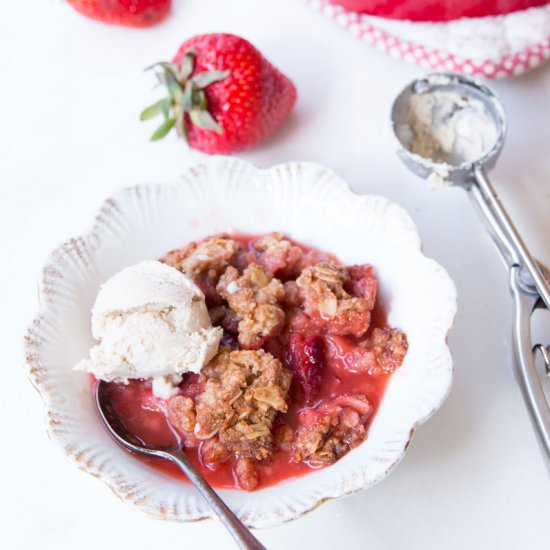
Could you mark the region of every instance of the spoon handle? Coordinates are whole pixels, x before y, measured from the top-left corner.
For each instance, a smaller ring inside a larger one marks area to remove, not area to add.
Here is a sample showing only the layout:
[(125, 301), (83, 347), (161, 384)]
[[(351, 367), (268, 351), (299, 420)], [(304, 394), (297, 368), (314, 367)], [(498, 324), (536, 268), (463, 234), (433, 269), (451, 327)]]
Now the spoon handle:
[(212, 488), (200, 473), (196, 469), (187, 457), (183, 451), (173, 453), (168, 453), (170, 460), (176, 464), (185, 474), (202, 495), (234, 538), (240, 548), (248, 550), (266, 550), (264, 546), (258, 541), (250, 531), (230, 509)]

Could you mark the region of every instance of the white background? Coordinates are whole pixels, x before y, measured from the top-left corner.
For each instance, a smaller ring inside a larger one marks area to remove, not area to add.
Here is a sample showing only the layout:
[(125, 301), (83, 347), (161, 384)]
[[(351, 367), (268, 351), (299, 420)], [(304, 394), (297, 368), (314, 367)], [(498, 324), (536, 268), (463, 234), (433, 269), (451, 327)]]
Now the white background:
[[(506, 272), (463, 191), (450, 189), (434, 193), (400, 164), (392, 149), (388, 113), (393, 96), (422, 70), (376, 53), (298, 0), (176, 0), (171, 18), (151, 30), (132, 30), (101, 25), (79, 16), (61, 0), (0, 0), (0, 238), (2, 261), (0, 272), (1, 388), (2, 463), (0, 546), (7, 549), (190, 548), (233, 548), (219, 523), (171, 524), (149, 519), (119, 501), (103, 484), (71, 466), (46, 438), (41, 401), (27, 380), (22, 353), (22, 335), (37, 306), (36, 284), (44, 258), (59, 242), (86, 230), (101, 202), (119, 187), (139, 182), (170, 182), (198, 158), (173, 137), (155, 145), (147, 142), (153, 126), (138, 122), (140, 109), (155, 100), (151, 75), (141, 72), (147, 64), (171, 57), (183, 39), (200, 32), (227, 31), (246, 36), (295, 82), (300, 95), (296, 110), (281, 130), (265, 144), (240, 156), (264, 167), (293, 159), (323, 163), (344, 177), (356, 191), (383, 194), (407, 208), (419, 226), (427, 254), (442, 262), (456, 282), (459, 294), (459, 312), (451, 340), (456, 365), (453, 391), (440, 411), (418, 431), (403, 463), (391, 476), (369, 492), (326, 504), (302, 519), (258, 534), (268, 548), (477, 549), (550, 548), (550, 482), (513, 376), (510, 340), (511, 305)], [(494, 83), (509, 112), (510, 134), (501, 159), (491, 177), (533, 252), (550, 264), (550, 65), (519, 79)]]

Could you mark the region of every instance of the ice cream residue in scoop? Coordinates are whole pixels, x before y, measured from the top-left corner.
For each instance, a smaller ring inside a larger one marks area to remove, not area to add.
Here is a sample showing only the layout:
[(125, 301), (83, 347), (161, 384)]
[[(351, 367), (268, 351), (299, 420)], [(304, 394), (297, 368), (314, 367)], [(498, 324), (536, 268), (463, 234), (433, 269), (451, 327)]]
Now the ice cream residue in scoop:
[(408, 120), (396, 128), (399, 139), (412, 153), (438, 164), (432, 175), (432, 185), (437, 182), (444, 183), (453, 167), (478, 160), (491, 150), (498, 138), (496, 124), (482, 101), (470, 96), (465, 96), (454, 91), (436, 90), (428, 92), (412, 94), (409, 99)]

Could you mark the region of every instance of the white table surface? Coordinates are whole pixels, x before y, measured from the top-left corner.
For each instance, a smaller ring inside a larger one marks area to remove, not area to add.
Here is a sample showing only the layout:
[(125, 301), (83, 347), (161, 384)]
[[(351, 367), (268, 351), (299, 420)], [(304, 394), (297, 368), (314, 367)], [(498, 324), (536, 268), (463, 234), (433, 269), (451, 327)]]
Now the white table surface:
[[(36, 285), (45, 256), (61, 241), (87, 229), (100, 203), (119, 187), (139, 182), (170, 182), (198, 158), (173, 138), (157, 145), (147, 142), (153, 127), (137, 121), (140, 109), (154, 100), (151, 75), (141, 73), (146, 65), (171, 56), (184, 39), (199, 32), (230, 31), (247, 37), (296, 82), (300, 98), (291, 120), (263, 146), (239, 156), (265, 167), (292, 159), (321, 162), (342, 175), (356, 191), (383, 194), (407, 208), (419, 226), (427, 254), (445, 265), (458, 286), (459, 310), (451, 340), (455, 361), (455, 382), (450, 396), (439, 412), (419, 430), (403, 463), (389, 478), (364, 494), (329, 503), (300, 520), (258, 533), (268, 548), (477, 549), (550, 548), (550, 482), (513, 374), (510, 339), (511, 306), (505, 269), (461, 189), (431, 192), (402, 166), (392, 150), (388, 113), (393, 96), (422, 70), (376, 53), (298, 0), (176, 0), (171, 18), (155, 29), (138, 31), (101, 25), (79, 16), (60, 0), (0, 0), (0, 241), (3, 260), (0, 272), (0, 320), (3, 381), (0, 401), (3, 432), (0, 547), (7, 549), (190, 548), (233, 548), (227, 534), (218, 523), (172, 524), (149, 519), (122, 503), (100, 482), (69, 465), (45, 435), (42, 403), (27, 379), (23, 364), (22, 335), (37, 306)], [(543, 261), (550, 262), (550, 66), (515, 80), (494, 83), (509, 111), (510, 137), (492, 178), (528, 244)]]

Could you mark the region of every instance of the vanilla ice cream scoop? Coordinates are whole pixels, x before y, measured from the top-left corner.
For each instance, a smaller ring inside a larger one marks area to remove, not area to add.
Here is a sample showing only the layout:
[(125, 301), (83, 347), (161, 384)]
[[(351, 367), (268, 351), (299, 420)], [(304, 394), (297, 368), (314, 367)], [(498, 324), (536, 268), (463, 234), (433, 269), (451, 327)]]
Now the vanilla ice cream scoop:
[(76, 369), (91, 373), (97, 378), (107, 381), (126, 381), (133, 378), (153, 378), (153, 389), (159, 396), (168, 397), (172, 392), (172, 382), (178, 382), (182, 373), (197, 372), (214, 357), (218, 350), (222, 328), (212, 327), (203, 293), (188, 276), (169, 266), (157, 261), (145, 261), (136, 265), (126, 268), (111, 278), (101, 287), (92, 310), (92, 334), (100, 342), (91, 348), (89, 357), (78, 363)]

